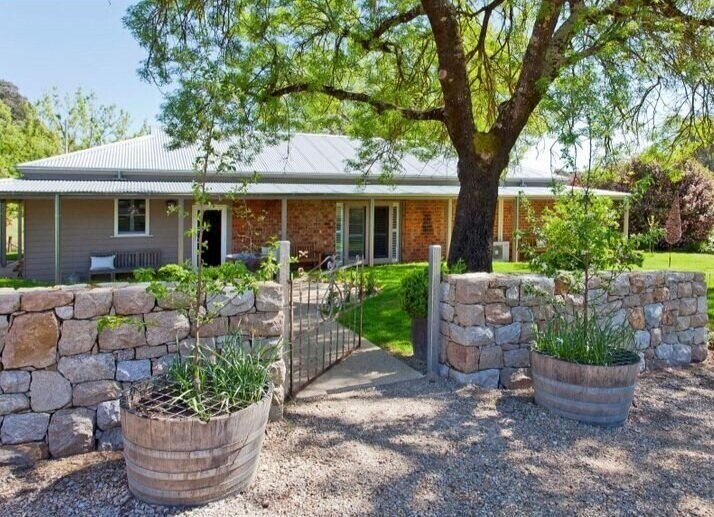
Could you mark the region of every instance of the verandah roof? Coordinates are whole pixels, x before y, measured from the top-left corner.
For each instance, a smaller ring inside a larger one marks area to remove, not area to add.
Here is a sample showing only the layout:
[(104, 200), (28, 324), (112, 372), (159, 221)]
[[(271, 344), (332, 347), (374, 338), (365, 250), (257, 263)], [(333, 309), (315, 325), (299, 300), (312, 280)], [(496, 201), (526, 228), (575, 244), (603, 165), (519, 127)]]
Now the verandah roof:
[[(184, 182), (170, 181), (90, 180), (62, 180), (18, 179), (0, 179), (0, 198), (6, 199), (32, 197), (47, 197), (53, 195), (92, 196), (96, 197), (126, 195), (169, 196), (192, 196), (192, 184), (189, 180)], [(453, 185), (373, 185), (358, 186), (353, 184), (256, 183), (248, 185), (246, 194), (255, 197), (338, 197), (371, 198), (457, 198), (460, 187)], [(500, 186), (499, 197), (506, 198), (524, 197), (546, 199), (556, 197), (551, 187), (513, 186)], [(241, 183), (213, 182), (208, 184), (208, 192), (215, 195), (227, 195), (241, 188)], [(628, 197), (627, 193), (597, 189), (593, 189), (593, 193), (617, 199), (624, 199)], [(565, 187), (569, 189), (578, 187)]]

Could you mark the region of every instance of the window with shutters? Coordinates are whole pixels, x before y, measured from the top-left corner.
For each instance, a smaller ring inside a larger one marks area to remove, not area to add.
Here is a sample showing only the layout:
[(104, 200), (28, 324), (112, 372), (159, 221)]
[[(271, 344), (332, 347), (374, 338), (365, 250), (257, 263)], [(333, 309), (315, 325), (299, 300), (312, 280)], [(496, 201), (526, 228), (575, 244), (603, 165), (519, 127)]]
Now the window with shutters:
[(336, 214), (335, 237), (335, 253), (337, 262), (342, 264), (344, 257), (343, 258), (344, 235), (344, 208), (342, 203), (336, 203)]
[(390, 259), (394, 262), (399, 262), (399, 251), (400, 247), (399, 240), (400, 237), (399, 232), (400, 225), (399, 216), (399, 203), (393, 203), (391, 207), (391, 214), (390, 223), (391, 237), (390, 242), (391, 246), (390, 255)]

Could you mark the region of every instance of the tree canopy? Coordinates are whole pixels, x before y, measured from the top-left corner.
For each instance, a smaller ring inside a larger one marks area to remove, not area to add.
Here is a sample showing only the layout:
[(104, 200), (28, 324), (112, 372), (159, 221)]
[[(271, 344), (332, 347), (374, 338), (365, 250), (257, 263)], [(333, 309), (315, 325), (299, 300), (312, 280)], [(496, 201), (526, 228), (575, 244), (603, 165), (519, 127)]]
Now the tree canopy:
[(132, 119), (128, 112), (112, 104), (99, 104), (95, 93), (79, 88), (72, 93), (61, 96), (55, 88), (44, 94), (37, 104), (37, 109), (40, 117), (44, 123), (50, 130), (59, 135), (62, 152), (71, 152), (121, 140), (147, 133), (148, 129), (145, 123), (137, 133), (132, 130)]
[(273, 137), (304, 127), (344, 131), (363, 140), (361, 159), (354, 166), (367, 174), (377, 160), (389, 174), (399, 174), (402, 154), (456, 155), (461, 186), (449, 258), (452, 264), (462, 258), (471, 270), (491, 270), (492, 233), (499, 178), (519, 144), (547, 133), (556, 135), (566, 148), (577, 148), (583, 139), (611, 151), (633, 136), (679, 142), (711, 139), (711, 92), (714, 81), (709, 57), (714, 53), (714, 6), (706, 0), (476, 0), (472, 1), (244, 0), (143, 0), (129, 9), (125, 22), (148, 54), (140, 72), (145, 79), (172, 86), (161, 117), (178, 143), (194, 142), (199, 128), (191, 122), (207, 110), (222, 134), (245, 135), (256, 130)]

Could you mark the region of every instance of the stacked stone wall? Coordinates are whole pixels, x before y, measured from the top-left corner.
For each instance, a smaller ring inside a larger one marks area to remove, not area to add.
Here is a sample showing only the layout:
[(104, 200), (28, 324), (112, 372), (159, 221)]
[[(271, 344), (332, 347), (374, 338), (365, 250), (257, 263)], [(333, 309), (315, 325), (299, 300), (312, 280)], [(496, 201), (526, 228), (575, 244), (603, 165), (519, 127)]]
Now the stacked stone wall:
[[(119, 419), (119, 396), (133, 383), (165, 372), (175, 358), (191, 353), (195, 341), (188, 318), (178, 310), (170, 298), (157, 301), (142, 284), (107, 284), (95, 287), (73, 286), (12, 290), (0, 289), (0, 350), (1, 354), (0, 389), (0, 436), (2, 456), (36, 459), (50, 456), (59, 457), (91, 451), (120, 448), (122, 443)], [(283, 290), (279, 283), (267, 282), (259, 285), (255, 293), (250, 291), (238, 296), (214, 297), (208, 302), (220, 315), (200, 330), (201, 341), (208, 346), (219, 345), (232, 330), (262, 341), (278, 341), (283, 330)], [(282, 359), (272, 366), (273, 381), (276, 385), (273, 415), (281, 412), (285, 372)], [(99, 320), (106, 315), (125, 316), (134, 321), (98, 331)]]
[[(582, 307), (583, 295), (568, 293), (564, 283), (536, 275), (511, 275), (474, 273), (446, 276), (441, 285), (440, 316), (441, 347), (440, 351), (441, 373), (463, 382), (494, 388), (501, 387), (510, 388), (527, 387), (530, 383), (530, 352), (537, 330), (554, 317), (556, 309), (571, 311)], [(597, 313), (612, 318), (613, 323), (627, 325), (634, 331), (635, 344), (644, 368), (653, 369), (704, 361), (707, 356), (708, 337), (707, 290), (704, 274), (659, 271), (623, 273), (613, 278), (605, 276), (591, 280), (589, 296)]]

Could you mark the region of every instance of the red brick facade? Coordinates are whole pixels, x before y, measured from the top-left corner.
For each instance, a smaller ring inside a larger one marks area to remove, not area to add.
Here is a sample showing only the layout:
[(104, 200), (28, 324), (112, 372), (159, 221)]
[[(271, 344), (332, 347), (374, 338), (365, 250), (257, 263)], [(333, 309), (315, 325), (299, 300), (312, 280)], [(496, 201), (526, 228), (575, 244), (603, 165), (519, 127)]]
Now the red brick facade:
[[(400, 258), (402, 262), (422, 261), (427, 259), (427, 252), (429, 244), (441, 244), (444, 254), (448, 248), (448, 200), (406, 200), (401, 202)], [(314, 244), (317, 250), (325, 254), (335, 252), (336, 200), (287, 200), (287, 240), (301, 244)], [(232, 220), (232, 252), (248, 250), (251, 242), (254, 250), (281, 235), (281, 200), (247, 200), (244, 205), (238, 203), (234, 205)], [(511, 242), (511, 261), (516, 259), (514, 237), (516, 229), (516, 199), (503, 199), (503, 240)], [(546, 206), (552, 205), (553, 200), (530, 200), (537, 221)], [(525, 207), (521, 204), (518, 226), (523, 231), (529, 224)], [(496, 215), (494, 226), (494, 240), (498, 240), (498, 215)], [(456, 199), (452, 203), (453, 218), (456, 211)], [(250, 214), (247, 220), (242, 216), (246, 213)]]
[(281, 222), (281, 200), (248, 200), (244, 202), (235, 202), (232, 209), (232, 252), (255, 251), (270, 241), (280, 238)]
[(314, 244), (316, 250), (326, 255), (335, 252), (336, 200), (288, 200), (287, 240), (296, 244)]
[(402, 202), (401, 249), (401, 262), (422, 261), (427, 259), (428, 245), (437, 244), (442, 245), (442, 251), (445, 255), (447, 247), (448, 224), (447, 217), (449, 203), (445, 200), (411, 200)]

